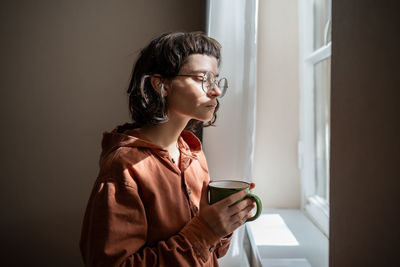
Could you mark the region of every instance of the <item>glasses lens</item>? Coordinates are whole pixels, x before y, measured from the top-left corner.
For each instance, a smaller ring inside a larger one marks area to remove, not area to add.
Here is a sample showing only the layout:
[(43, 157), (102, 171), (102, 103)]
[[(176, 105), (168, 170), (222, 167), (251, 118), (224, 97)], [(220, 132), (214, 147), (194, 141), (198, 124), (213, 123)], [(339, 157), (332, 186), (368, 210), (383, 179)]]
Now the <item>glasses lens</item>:
[(206, 93), (213, 87), (214, 75), (212, 73), (208, 72), (206, 72), (204, 77), (203, 84), (203, 89)]
[(217, 97), (219, 97), (220, 98), (224, 96), (226, 92), (228, 87), (228, 83), (226, 78), (221, 78), (218, 82), (215, 78), (214, 74), (210, 72), (206, 72), (204, 77), (203, 84), (203, 88), (204, 92), (208, 93), (210, 91), (214, 89), (214, 88), (216, 84), (221, 92), (221, 95)]
[(218, 97), (220, 98), (224, 96), (226, 92), (228, 87), (228, 83), (226, 78), (223, 78), (219, 80), (217, 85), (221, 92), (221, 95)]

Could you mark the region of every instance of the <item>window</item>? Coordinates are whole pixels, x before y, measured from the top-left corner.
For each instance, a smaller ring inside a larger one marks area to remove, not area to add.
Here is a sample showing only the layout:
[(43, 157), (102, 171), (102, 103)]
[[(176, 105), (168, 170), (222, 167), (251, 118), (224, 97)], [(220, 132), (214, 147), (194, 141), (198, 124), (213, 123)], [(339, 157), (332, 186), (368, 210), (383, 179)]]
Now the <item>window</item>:
[(299, 2), (300, 83), (300, 130), (299, 153), (299, 166), (301, 170), (302, 182), (302, 208), (327, 236), (329, 235), (329, 178), (330, 124), (330, 76), (331, 54), (331, 0), (304, 0)]

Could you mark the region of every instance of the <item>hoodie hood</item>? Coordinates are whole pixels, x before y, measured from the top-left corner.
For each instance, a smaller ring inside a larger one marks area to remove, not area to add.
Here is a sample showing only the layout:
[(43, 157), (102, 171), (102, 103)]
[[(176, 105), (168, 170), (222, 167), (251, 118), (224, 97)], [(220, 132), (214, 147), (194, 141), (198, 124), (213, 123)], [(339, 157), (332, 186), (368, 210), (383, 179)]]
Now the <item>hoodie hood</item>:
[[(117, 127), (111, 132), (103, 132), (102, 149), (101, 158), (107, 157), (107, 155), (121, 147), (130, 147), (145, 148), (153, 150), (157, 153), (163, 153), (167, 152), (167, 150), (155, 144), (144, 135), (137, 130), (138, 126), (135, 124), (131, 124), (127, 123)], [(194, 158), (197, 158), (197, 154), (201, 152), (201, 143), (199, 139), (192, 133), (188, 131), (183, 131), (180, 136), (178, 140), (178, 145), (181, 152), (187, 156)]]

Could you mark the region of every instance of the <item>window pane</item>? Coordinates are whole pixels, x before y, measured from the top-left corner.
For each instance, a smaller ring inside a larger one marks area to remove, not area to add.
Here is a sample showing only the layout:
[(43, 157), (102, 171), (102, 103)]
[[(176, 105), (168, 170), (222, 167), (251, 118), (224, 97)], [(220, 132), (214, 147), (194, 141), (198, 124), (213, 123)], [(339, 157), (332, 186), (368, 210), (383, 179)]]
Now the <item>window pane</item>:
[(316, 194), (328, 201), (329, 195), (329, 160), (330, 128), (330, 66), (331, 62), (330, 57), (314, 65), (314, 81), (315, 85), (314, 89), (315, 125), (315, 142), (316, 168), (315, 172), (316, 176)]
[[(324, 45), (328, 44), (330, 42), (331, 36), (330, 29), (325, 29), (327, 26), (328, 20), (331, 20), (331, 0), (314, 0), (313, 4), (314, 12), (314, 50), (316, 50)], [(324, 43), (325, 34), (325, 30), (327, 30), (327, 36), (326, 43)]]

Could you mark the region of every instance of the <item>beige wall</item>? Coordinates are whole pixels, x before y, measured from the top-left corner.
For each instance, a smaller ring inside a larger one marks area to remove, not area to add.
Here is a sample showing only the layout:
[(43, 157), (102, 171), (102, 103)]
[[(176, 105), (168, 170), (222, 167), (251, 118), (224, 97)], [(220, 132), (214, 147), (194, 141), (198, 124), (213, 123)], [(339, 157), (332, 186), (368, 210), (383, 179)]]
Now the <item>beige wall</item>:
[(129, 120), (125, 91), (134, 59), (139, 49), (159, 33), (174, 30), (205, 30), (205, 1), (164, 0), (134, 1), (66, 1), (1, 1), (0, 14), (1, 40), (1, 129), (0, 133), (1, 147), (1, 191), (2, 215), (0, 219), (2, 251), (2, 266), (81, 266), (78, 244), (82, 217), (92, 184), (97, 175), (102, 131), (110, 130), (116, 125)]
[(266, 0), (259, 2), (258, 47), (258, 78), (256, 139), (254, 169), (254, 180), (256, 184), (255, 193), (261, 196), (264, 208), (300, 208), (301, 202), (300, 175), (297, 163), (297, 144), (299, 137), (299, 118), (298, 114), (299, 102), (298, 51), (298, 18), (297, 1), (289, 0)]
[(399, 51), (400, 43), (398, 14), (400, 3), (395, 0), (382, 1), (364, 0), (353, 1), (335, 0), (333, 4), (332, 39), (332, 72), (331, 123), (331, 170), (330, 267), (365, 266), (399, 266), (400, 212), (400, 177), (399, 173), (400, 159), (400, 125), (399, 121), (400, 111), (400, 84)]

